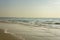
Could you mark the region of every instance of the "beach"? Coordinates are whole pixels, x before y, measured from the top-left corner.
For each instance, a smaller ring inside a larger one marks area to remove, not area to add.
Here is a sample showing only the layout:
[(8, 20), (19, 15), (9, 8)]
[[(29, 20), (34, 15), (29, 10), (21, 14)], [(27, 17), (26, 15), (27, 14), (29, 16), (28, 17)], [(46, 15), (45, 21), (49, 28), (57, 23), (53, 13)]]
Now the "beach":
[(0, 40), (21, 40), (23, 39), (18, 39), (18, 38), (8, 33), (4, 33), (4, 30), (2, 29), (0, 29)]
[(0, 29), (8, 30), (7, 31), (7, 32), (15, 37), (19, 38), (18, 39), (22, 38), (20, 39), (27, 40), (60, 40), (60, 29), (47, 28), (41, 27), (28, 26), (27, 25), (19, 24), (6, 23), (1, 22), (0, 25)]

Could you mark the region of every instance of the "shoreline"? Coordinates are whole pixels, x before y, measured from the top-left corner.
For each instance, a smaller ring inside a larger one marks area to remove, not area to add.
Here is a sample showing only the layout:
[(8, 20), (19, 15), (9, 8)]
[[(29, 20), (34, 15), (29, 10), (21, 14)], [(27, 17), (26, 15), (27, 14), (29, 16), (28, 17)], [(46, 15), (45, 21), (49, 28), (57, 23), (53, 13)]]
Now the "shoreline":
[(27, 23), (21, 22), (17, 23), (19, 22), (13, 23), (15, 22), (12, 22), (0, 21), (0, 23), (4, 23), (11, 24), (16, 24), (28, 26), (39, 27), (47, 28), (54, 29), (60, 29), (60, 28), (56, 26), (56, 27), (45, 25), (44, 24), (39, 26), (40, 25), (35, 25)]
[[(17, 36), (19, 36), (20, 37), (21, 36), (22, 38), (25, 38), (27, 40), (27, 39), (29, 40), (30, 38), (31, 40), (36, 40), (37, 38), (38, 40), (43, 39), (43, 40), (47, 38), (47, 40), (52, 38), (52, 39), (55, 39), (55, 37), (60, 37), (60, 29), (48, 29), (48, 28), (43, 28), (43, 27), (24, 26), (24, 25), (20, 25), (20, 24), (8, 24), (8, 23), (2, 23), (0, 25), (1, 28), (8, 29), (8, 32), (14, 33), (17, 34)], [(57, 40), (58, 38), (56, 38)], [(55, 35), (55, 34), (57, 34)], [(48, 37), (50, 37), (48, 38)], [(2, 27), (1, 26), (2, 26)]]

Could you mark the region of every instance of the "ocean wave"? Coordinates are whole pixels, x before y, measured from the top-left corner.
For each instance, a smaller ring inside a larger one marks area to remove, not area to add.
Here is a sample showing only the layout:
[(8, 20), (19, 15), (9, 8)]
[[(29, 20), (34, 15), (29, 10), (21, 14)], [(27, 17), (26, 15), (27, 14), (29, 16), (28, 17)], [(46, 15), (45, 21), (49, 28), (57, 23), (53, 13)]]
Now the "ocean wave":
[[(31, 20), (21, 19), (19, 20), (0, 20), (0, 22), (9, 23), (13, 23), (26, 25), (31, 26), (40, 27), (44, 26), (43, 27), (56, 28), (60, 28), (60, 22), (56, 20), (36, 20), (38, 19), (34, 20), (36, 19), (33, 20), (29, 19)], [(54, 25), (56, 26), (53, 26)]]

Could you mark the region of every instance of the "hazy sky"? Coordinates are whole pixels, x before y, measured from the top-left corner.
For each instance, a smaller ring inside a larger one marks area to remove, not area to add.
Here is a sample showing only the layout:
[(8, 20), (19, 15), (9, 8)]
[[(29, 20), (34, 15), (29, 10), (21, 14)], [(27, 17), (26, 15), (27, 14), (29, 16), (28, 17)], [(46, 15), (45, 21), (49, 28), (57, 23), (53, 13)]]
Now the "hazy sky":
[(53, 18), (57, 17), (60, 17), (60, 0), (0, 0), (0, 18), (1, 16), (8, 17), (55, 17)]

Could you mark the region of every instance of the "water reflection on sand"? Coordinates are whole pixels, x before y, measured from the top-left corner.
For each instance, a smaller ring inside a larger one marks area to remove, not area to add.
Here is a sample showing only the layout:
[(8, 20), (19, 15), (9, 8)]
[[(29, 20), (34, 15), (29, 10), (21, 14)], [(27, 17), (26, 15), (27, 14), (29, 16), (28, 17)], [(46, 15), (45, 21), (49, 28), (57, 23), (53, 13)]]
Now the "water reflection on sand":
[(8, 32), (15, 36), (19, 38), (23, 38), (25, 40), (60, 40), (60, 29), (54, 29), (41, 27), (37, 27), (29, 26), (18, 24), (12, 24), (4, 23), (0, 23), (0, 28), (3, 29), (7, 29), (7, 33)]

